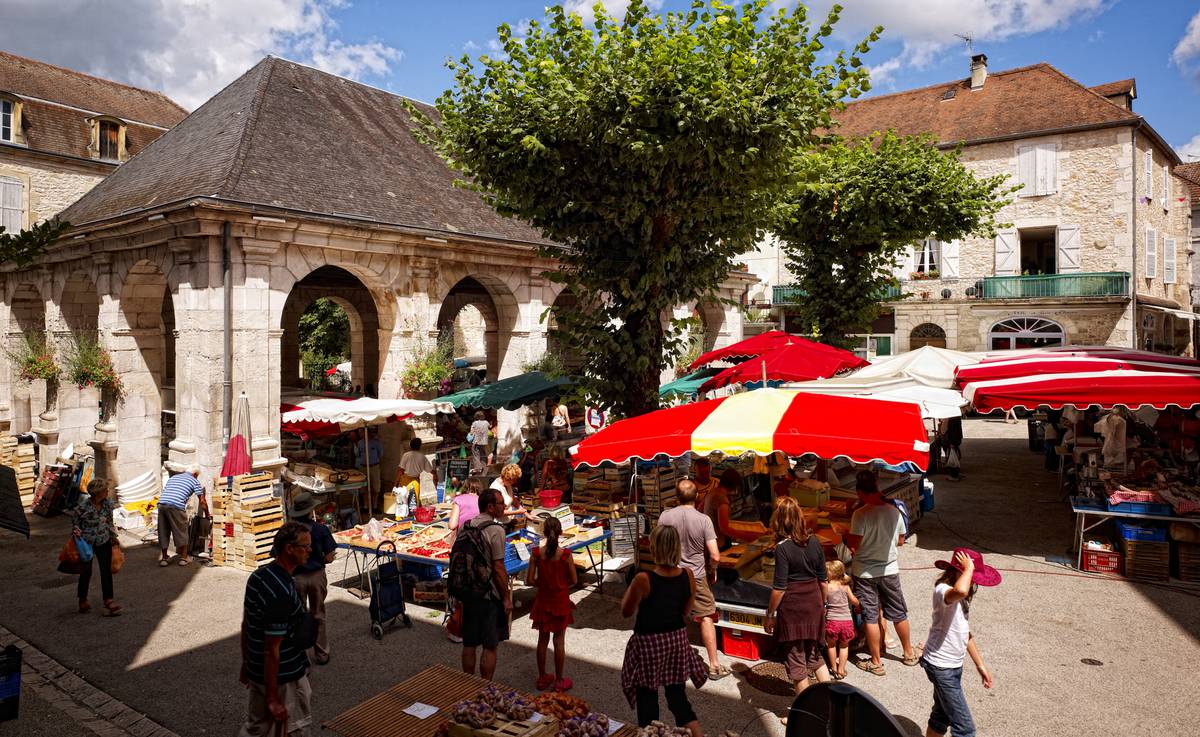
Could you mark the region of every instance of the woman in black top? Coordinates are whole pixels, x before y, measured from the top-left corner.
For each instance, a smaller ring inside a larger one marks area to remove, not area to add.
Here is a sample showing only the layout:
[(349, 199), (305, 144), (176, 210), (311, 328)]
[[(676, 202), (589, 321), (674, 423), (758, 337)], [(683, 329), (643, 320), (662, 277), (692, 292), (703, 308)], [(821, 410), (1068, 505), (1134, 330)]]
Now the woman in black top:
[(622, 688), (631, 706), (636, 709), (639, 726), (645, 727), (659, 718), (658, 688), (664, 688), (668, 704), (678, 726), (688, 729), (693, 737), (704, 737), (699, 722), (686, 696), (685, 685), (688, 678), (699, 689), (707, 679), (707, 669), (687, 638), (686, 615), (691, 609), (695, 591), (695, 583), (690, 572), (680, 567), (681, 545), (678, 533), (672, 526), (657, 526), (652, 533), (650, 541), (656, 565), (653, 570), (637, 574), (622, 600), (622, 616), (628, 617), (636, 615), (634, 633), (627, 644), (621, 676)]
[(776, 562), (773, 589), (767, 609), (765, 628), (768, 634), (778, 630), (778, 640), (788, 646), (787, 669), (797, 695), (808, 687), (810, 676), (815, 676), (817, 681), (826, 682), (832, 680), (822, 654), (824, 643), (824, 610), (827, 575), (824, 556), (819, 539), (808, 531), (799, 505), (792, 497), (781, 497), (770, 522), (777, 539), (775, 551)]

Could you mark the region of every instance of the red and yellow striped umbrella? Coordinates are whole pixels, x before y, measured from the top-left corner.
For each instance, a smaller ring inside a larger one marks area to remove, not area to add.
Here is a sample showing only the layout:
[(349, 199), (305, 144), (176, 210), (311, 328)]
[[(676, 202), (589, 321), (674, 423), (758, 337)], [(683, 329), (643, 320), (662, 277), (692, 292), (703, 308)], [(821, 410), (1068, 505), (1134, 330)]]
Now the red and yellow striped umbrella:
[(724, 398), (683, 405), (620, 421), (585, 439), (571, 451), (576, 464), (595, 466), (606, 461), (622, 463), (634, 458), (649, 459), (662, 455), (677, 457), (690, 452), (702, 455), (718, 452), (728, 455), (751, 453), (765, 455), (780, 451), (792, 457), (810, 453), (826, 459), (845, 457), (857, 463), (880, 461), (893, 465), (910, 462), (924, 469), (928, 460), (928, 440), (919, 405), (859, 397), (814, 394), (783, 389), (761, 389)]

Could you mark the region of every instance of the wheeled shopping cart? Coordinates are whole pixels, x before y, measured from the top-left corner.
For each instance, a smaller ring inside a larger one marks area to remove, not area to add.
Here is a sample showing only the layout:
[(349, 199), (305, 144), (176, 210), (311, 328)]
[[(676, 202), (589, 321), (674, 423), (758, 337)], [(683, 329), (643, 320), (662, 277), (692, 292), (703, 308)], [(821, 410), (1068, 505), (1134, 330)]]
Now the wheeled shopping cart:
[(411, 627), (412, 623), (406, 612), (402, 581), (399, 561), (396, 557), (396, 547), (392, 541), (385, 541), (380, 543), (375, 552), (375, 566), (368, 572), (368, 584), (370, 592), (369, 610), (371, 621), (371, 635), (378, 640), (382, 640), (384, 626), (401, 620), (404, 627)]

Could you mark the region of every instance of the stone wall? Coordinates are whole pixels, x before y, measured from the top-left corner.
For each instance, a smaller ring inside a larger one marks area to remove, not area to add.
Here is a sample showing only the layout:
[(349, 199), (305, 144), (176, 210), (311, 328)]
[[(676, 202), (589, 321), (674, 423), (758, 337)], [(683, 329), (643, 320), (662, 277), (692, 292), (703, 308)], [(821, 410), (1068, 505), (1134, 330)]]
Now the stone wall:
[(946, 332), (947, 348), (965, 351), (989, 351), (988, 334), (994, 325), (1003, 320), (1016, 317), (1038, 317), (1053, 321), (1062, 326), (1066, 342), (1077, 345), (1128, 345), (1130, 338), (1126, 331), (1125, 302), (1120, 300), (1098, 303), (1026, 302), (1011, 304), (965, 300), (898, 302), (895, 312), (896, 331), (895, 352), (911, 350), (910, 336), (913, 329), (923, 323), (936, 324)]
[(103, 179), (103, 175), (69, 167), (50, 164), (32, 163), (27, 158), (0, 153), (0, 176), (14, 178), (24, 184), (25, 227), (55, 215), (74, 202)]

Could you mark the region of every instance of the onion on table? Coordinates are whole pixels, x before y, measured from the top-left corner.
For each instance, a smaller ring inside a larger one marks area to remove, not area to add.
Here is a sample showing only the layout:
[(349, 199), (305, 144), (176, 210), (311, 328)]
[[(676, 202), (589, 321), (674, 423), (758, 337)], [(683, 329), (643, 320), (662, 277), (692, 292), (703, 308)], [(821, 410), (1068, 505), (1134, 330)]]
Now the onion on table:
[(466, 725), (477, 729), (489, 726), (495, 721), (496, 716), (494, 708), (482, 701), (468, 700), (463, 700), (454, 705), (452, 712), (452, 718), (457, 723)]

